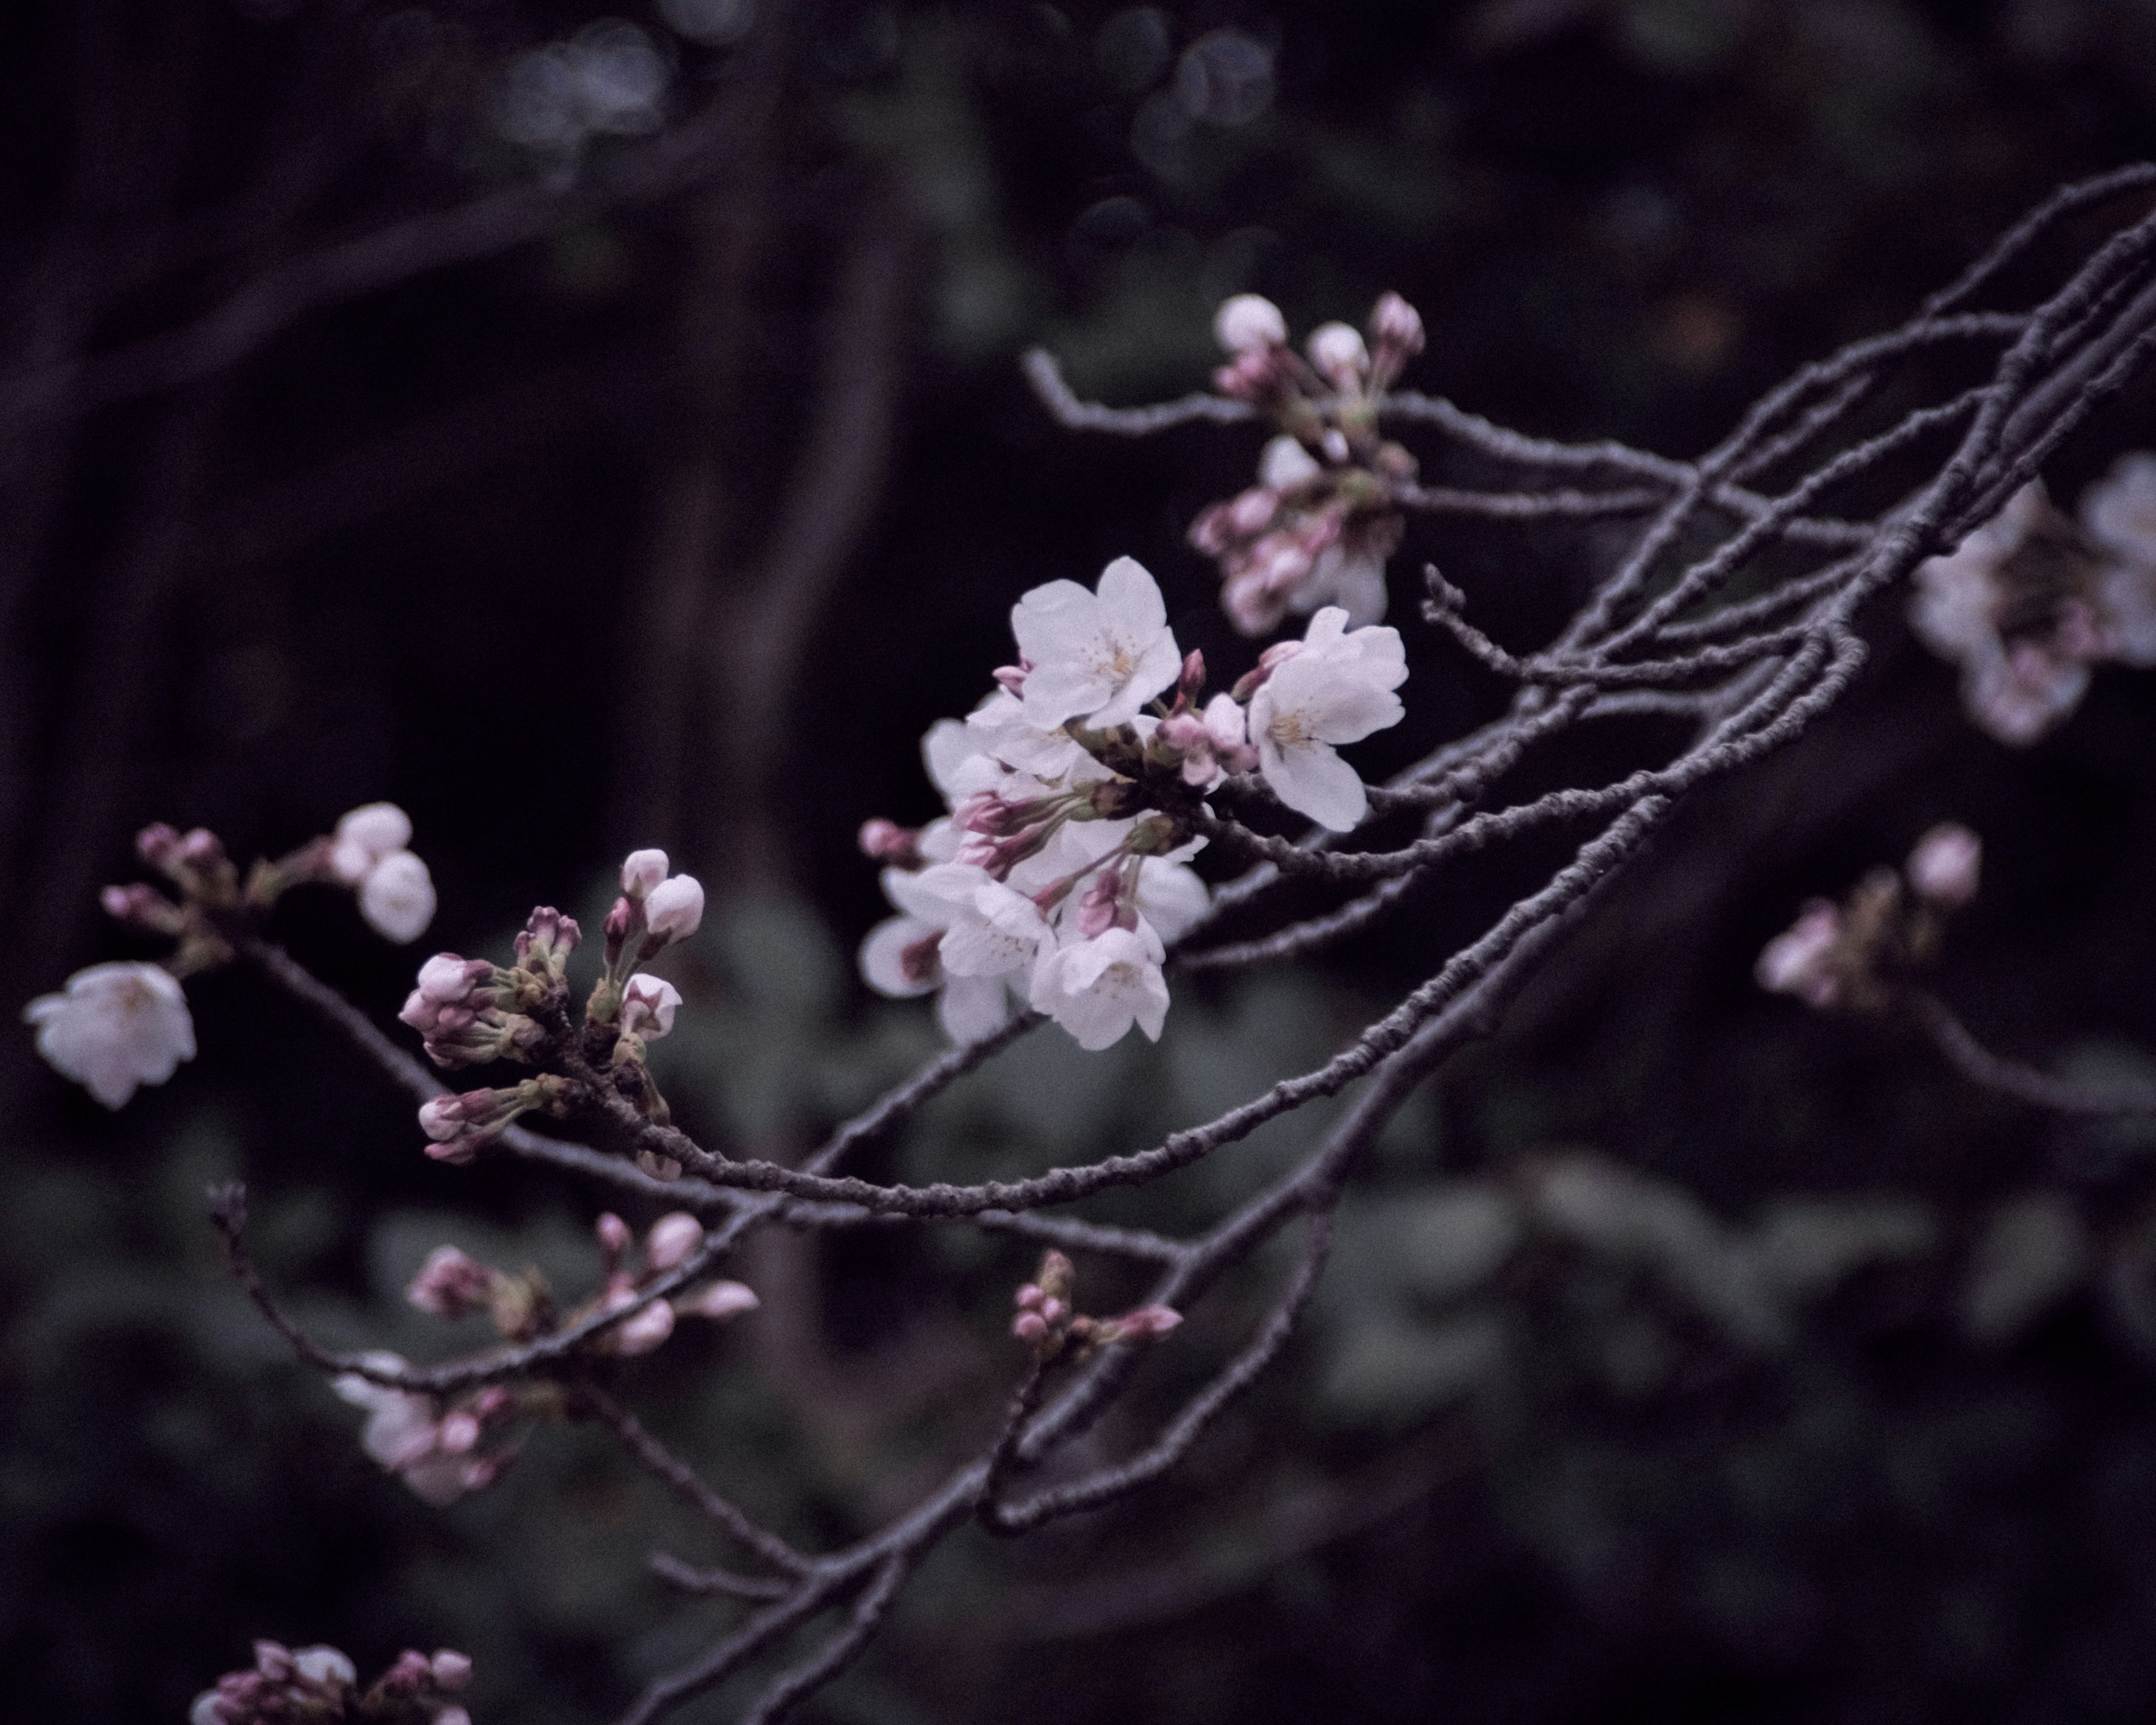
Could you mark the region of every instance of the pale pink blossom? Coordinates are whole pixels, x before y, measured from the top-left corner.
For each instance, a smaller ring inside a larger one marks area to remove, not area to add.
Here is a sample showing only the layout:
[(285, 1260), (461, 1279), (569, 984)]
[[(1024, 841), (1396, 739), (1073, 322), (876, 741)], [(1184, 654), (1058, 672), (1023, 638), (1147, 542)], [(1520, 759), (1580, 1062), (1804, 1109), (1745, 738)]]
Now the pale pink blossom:
[(198, 1048), (183, 990), (170, 973), (154, 964), (117, 961), (89, 967), (69, 976), (62, 993), (41, 996), (27, 1004), (23, 1016), (35, 1029), (37, 1050), (56, 1070), (85, 1086), (96, 1100), (111, 1110), (123, 1106), (141, 1084), (162, 1085), (182, 1061), (194, 1059)]
[(437, 1246), (407, 1289), (408, 1301), (420, 1311), (441, 1318), (452, 1319), (487, 1307), (500, 1273), (494, 1269), (473, 1259), (452, 1245)]
[(1315, 371), (1344, 394), (1359, 391), (1370, 369), (1370, 357), (1361, 334), (1349, 325), (1336, 321), (1321, 325), (1306, 337), (1306, 351)]
[[(1284, 434), (1270, 439), (1261, 450), (1258, 470), (1261, 485), (1276, 493), (1289, 491), (1319, 478), (1323, 469), (1297, 438)], [(1267, 523), (1260, 521), (1255, 524), (1260, 527)]]
[(1153, 578), (1133, 559), (1121, 557), (1107, 565), (1094, 593), (1067, 580), (1050, 583), (1026, 593), (1012, 612), (1013, 629), (1022, 653), (1032, 662), (1022, 699), (1026, 722), (1047, 729), (1078, 717), (1096, 729), (1129, 722), (1147, 701), (1178, 680), (1183, 657), (1167, 624), (1164, 602)]
[(704, 1285), (673, 1301), (679, 1315), (696, 1317), (719, 1322), (757, 1307), (760, 1302), (755, 1293), (743, 1284), (729, 1281), (717, 1281)]
[(1159, 936), (1142, 921), (1135, 929), (1112, 927), (1093, 938), (1072, 941), (1045, 955), (1034, 973), (1030, 999), (1035, 1009), (1050, 1014), (1086, 1050), (1101, 1050), (1120, 1040), (1135, 1023), (1149, 1040), (1158, 1040), (1169, 999), (1162, 968), (1165, 952)]
[(329, 856), (330, 868), (338, 880), (349, 886), (358, 886), (383, 859), (408, 848), (413, 833), (409, 817), (396, 804), (382, 801), (357, 808), (341, 818), (332, 835)]
[(1246, 293), (1232, 296), (1222, 303), (1216, 312), (1212, 330), (1221, 349), (1233, 355), (1284, 345), (1288, 333), (1284, 316), (1275, 304), (1260, 295)]
[(1947, 909), (1957, 908), (1972, 901), (1979, 890), (1982, 847), (1979, 835), (1958, 824), (1943, 823), (1928, 830), (1919, 839), (1907, 860), (1906, 873), (1912, 890), (1923, 899)]
[(1348, 630), (1347, 613), (1328, 607), (1315, 614), (1298, 653), (1278, 663), (1250, 697), (1249, 725), (1265, 782), (1284, 804), (1334, 831), (1349, 831), (1367, 813), (1367, 795), (1360, 777), (1334, 751), (1399, 721), (1404, 710), (1394, 691), (1407, 675), (1403, 644), (1396, 630), (1386, 627)]
[(437, 896), (426, 864), (410, 850), (398, 850), (379, 859), (359, 885), (359, 906), (363, 918), (382, 937), (401, 946), (417, 939), (432, 922), (437, 907)]
[(645, 849), (631, 852), (624, 860), (621, 875), (622, 891), (631, 898), (641, 900), (668, 877), (669, 865), (667, 855), (662, 849)]
[(660, 880), (649, 890), (644, 902), (647, 921), (651, 934), (668, 942), (683, 940), (696, 932), (705, 908), (705, 895), (700, 883), (691, 875), (677, 875)]

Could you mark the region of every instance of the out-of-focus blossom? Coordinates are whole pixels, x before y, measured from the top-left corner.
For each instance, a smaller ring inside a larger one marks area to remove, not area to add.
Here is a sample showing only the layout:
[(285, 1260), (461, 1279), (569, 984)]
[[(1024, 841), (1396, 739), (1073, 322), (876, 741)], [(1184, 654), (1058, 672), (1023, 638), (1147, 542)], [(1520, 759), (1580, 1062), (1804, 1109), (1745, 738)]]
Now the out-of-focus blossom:
[(116, 1110), (130, 1099), (139, 1085), (165, 1083), (182, 1061), (194, 1058), (197, 1050), (192, 1023), (180, 983), (167, 972), (155, 964), (117, 961), (90, 967), (70, 976), (61, 993), (38, 997), (25, 1006), (23, 1019), (35, 1029), (39, 1055), (64, 1076), (84, 1086), (105, 1106)]
[(437, 906), (437, 897), (426, 863), (409, 850), (393, 851), (374, 865), (358, 888), (359, 907), (365, 920), (388, 940), (405, 945), (418, 938), (432, 922)]
[(1960, 908), (1975, 897), (1979, 886), (1982, 846), (1979, 835), (1957, 823), (1943, 823), (1928, 830), (1917, 841), (1904, 866), (1912, 889), (1920, 898), (1948, 910)]

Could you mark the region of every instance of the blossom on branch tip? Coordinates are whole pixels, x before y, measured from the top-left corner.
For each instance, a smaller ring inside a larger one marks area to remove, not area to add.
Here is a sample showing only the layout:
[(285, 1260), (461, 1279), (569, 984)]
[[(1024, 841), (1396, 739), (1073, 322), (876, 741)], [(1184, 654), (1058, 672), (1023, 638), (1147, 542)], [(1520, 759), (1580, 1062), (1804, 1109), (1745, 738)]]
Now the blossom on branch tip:
[[(475, 1455), (472, 1445), (488, 1424), (512, 1412), (509, 1393), (495, 1385), (475, 1394), (459, 1409), (476, 1429), (462, 1421), (449, 1433), (455, 1449), (444, 1446), (444, 1421), (433, 1396), (378, 1384), (354, 1373), (332, 1379), (331, 1388), (341, 1399), (367, 1410), (368, 1418), (361, 1435), (362, 1450), (387, 1471), (396, 1474), (421, 1499), (439, 1508), (491, 1482), (508, 1459), (504, 1455)], [(379, 1372), (400, 1373), (409, 1369), (408, 1363), (394, 1353), (374, 1352), (360, 1357), (367, 1366)], [(474, 1441), (462, 1441), (467, 1432)]]
[(704, 1244), (705, 1230), (701, 1222), (690, 1214), (675, 1211), (664, 1215), (653, 1224), (646, 1237), (646, 1261), (653, 1271), (670, 1271), (686, 1260)]
[(23, 1019), (35, 1029), (37, 1050), (58, 1072), (85, 1086), (105, 1107), (116, 1110), (130, 1099), (139, 1085), (167, 1082), (181, 1061), (194, 1059), (198, 1047), (182, 988), (169, 972), (157, 965), (134, 962), (115, 962), (90, 966), (69, 976), (62, 992), (36, 998), (23, 1008)]
[(348, 886), (359, 886), (385, 858), (408, 848), (413, 832), (409, 817), (396, 804), (382, 801), (357, 808), (341, 818), (331, 837), (329, 863), (335, 877)]
[(1121, 557), (1108, 564), (1093, 593), (1067, 579), (1050, 583), (1026, 593), (1011, 613), (1013, 629), (1022, 652), (1033, 662), (1021, 699), (1026, 723), (1045, 730), (1081, 716), (1092, 728), (1106, 729), (1134, 719), (1145, 702), (1178, 680), (1183, 658), (1167, 625), (1164, 601), (1152, 577), (1133, 559)]
[(396, 944), (407, 944), (418, 937), (432, 922), (437, 906), (437, 896), (426, 864), (410, 850), (393, 851), (376, 863), (358, 886), (358, 899), (362, 916), (379, 933)]
[(668, 877), (669, 860), (665, 851), (654, 848), (634, 851), (625, 859), (621, 873), (622, 891), (629, 896), (639, 901)]
[(1346, 612), (1329, 607), (1315, 614), (1297, 653), (1277, 660), (1250, 699), (1249, 727), (1265, 783), (1285, 805), (1335, 831), (1349, 831), (1363, 819), (1368, 803), (1362, 779), (1334, 750), (1398, 722), (1405, 711), (1394, 691), (1407, 676), (1403, 644), (1396, 629), (1383, 627), (1348, 630)]
[(646, 918), (652, 937), (667, 942), (686, 939), (699, 928), (705, 906), (705, 895), (700, 883), (691, 875), (680, 875), (662, 880), (647, 894), (644, 905)]
[(1313, 368), (1337, 390), (1346, 393), (1360, 390), (1370, 369), (1370, 356), (1361, 334), (1350, 325), (1337, 321), (1319, 326), (1306, 339), (1306, 350)]
[(1103, 1050), (1122, 1039), (1135, 1023), (1150, 1040), (1159, 1039), (1169, 998), (1163, 971), (1164, 948), (1158, 935), (1141, 920), (1136, 928), (1111, 927), (1092, 937), (1072, 941), (1045, 955), (1034, 973), (1030, 1001), (1035, 1009), (1050, 1014), (1088, 1051)]

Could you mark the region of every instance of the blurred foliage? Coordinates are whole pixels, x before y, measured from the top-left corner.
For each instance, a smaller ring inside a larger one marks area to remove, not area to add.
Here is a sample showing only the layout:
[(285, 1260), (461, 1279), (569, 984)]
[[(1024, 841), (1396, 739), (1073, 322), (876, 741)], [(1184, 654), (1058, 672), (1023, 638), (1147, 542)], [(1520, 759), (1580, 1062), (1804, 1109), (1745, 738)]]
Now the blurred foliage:
[[(1194, 510), (1243, 480), (1255, 437), (1180, 433), (1156, 449), (1086, 443), (1055, 431), (1017, 384), (1016, 352), (1041, 340), (1116, 400), (1194, 387), (1209, 362), (1206, 321), (1223, 294), (1255, 287), (1293, 322), (1357, 314), (1387, 286), (1424, 310), (1431, 351), (1408, 381), (1522, 429), (1690, 452), (1792, 365), (1902, 312), (2056, 181), (2146, 151), (2156, 114), (2156, 13), (2137, 0), (1519, 0), (1277, 10), (721, 1), (624, 9), (634, 41), (588, 6), (47, 7), (18, 27), (0, 219), (31, 247), (150, 240), (185, 254), (249, 172), (312, 139), (326, 164), (305, 216), (245, 229), (252, 250), (121, 294), (96, 331), (114, 342), (217, 301), (247, 270), (363, 225), (504, 187), (582, 183), (733, 76), (783, 20), (789, 99), (716, 214), (701, 203), (596, 207), (567, 215), (541, 243), (300, 321), (237, 374), (181, 537), (191, 547), (126, 676), (111, 658), (116, 583), (145, 501), (162, 408), (90, 419), (70, 442), (13, 649), (18, 995), (120, 944), (91, 932), (90, 897), (140, 819), (208, 821), (239, 849), (279, 847), (392, 794), (444, 888), (440, 941), (498, 952), (521, 905), (572, 896), (654, 822), (726, 903), (675, 962), (690, 1005), (654, 1055), (661, 1083), (714, 1141), (783, 1151), (857, 1106), (933, 1048), (923, 1012), (868, 1003), (847, 948), (875, 913), (850, 835), (868, 814), (927, 811), (913, 740), (963, 709), (1023, 588), (1130, 551), (1219, 672), (1240, 668), (1207, 578), (1180, 542)], [(1984, 834), (1988, 884), (1956, 932), (1940, 985), (2001, 1046), (2100, 1079), (2156, 1051), (2156, 685), (2107, 671), (2065, 731), (2025, 756), (1982, 742), (1888, 607), (1862, 683), (1827, 724), (1740, 784), (1700, 800), (1527, 994), (1504, 1033), (1455, 1063), (1389, 1132), (1342, 1212), (1335, 1260), (1291, 1358), (1171, 1478), (1130, 1503), (1014, 1548), (961, 1535), (921, 1577), (889, 1636), (813, 1717), (877, 1721), (2141, 1718), (2156, 1683), (2156, 1200), (2145, 1127), (2064, 1127), (1971, 1093), (1896, 1033), (1805, 1014), (1751, 988), (1748, 969), (1804, 896), (1839, 890), (1947, 814)], [(453, 1241), (580, 1291), (594, 1194), (494, 1163), (424, 1162), (406, 1109), (352, 1058), (242, 976), (194, 989), (203, 1056), (116, 1119), (8, 1053), (8, 1153), (0, 1158), (0, 1659), (23, 1716), (95, 1722), (173, 1717), (257, 1634), (346, 1647), (363, 1666), (409, 1643), (470, 1652), (475, 1717), (547, 1722), (598, 1717), (709, 1637), (731, 1608), (666, 1595), (644, 1567), (651, 1549), (721, 1554), (589, 1431), (534, 1431), (499, 1486), (445, 1512), (427, 1510), (357, 1450), (355, 1414), (289, 1359), (219, 1271), (198, 1197), (243, 1173), (264, 1271), (336, 1343), (444, 1350), (400, 1287), (432, 1245)], [(716, 1335), (685, 1332), (628, 1376), (654, 1425), (753, 1510), (804, 1541), (844, 1538), (924, 1488), (981, 1440), (1015, 1371), (1003, 1334), (1016, 1244), (950, 1227), (773, 1243), (741, 1271), (765, 1305)], [(656, 580), (662, 474), (703, 437), (723, 459), (722, 585), (768, 549), (829, 334), (819, 320), (840, 243), (877, 196), (896, 198), (915, 246), (890, 478), (843, 577), (814, 619), (773, 791), (779, 865), (731, 850), (707, 737), (672, 802), (641, 776), (663, 739), (639, 728), (665, 644), (639, 619)], [(1423, 975), (1519, 878), (1478, 859), (1381, 935), (1307, 973), (1183, 985), (1159, 1046), (1091, 1058), (1036, 1036), (867, 1154), (864, 1173), (968, 1179), (1092, 1158), (1224, 1106), (1334, 1046), (1389, 988)], [(1568, 611), (1594, 535), (1419, 529), (1395, 573), (1441, 556), (1492, 630), (1523, 641)], [(1147, 1192), (1106, 1196), (1088, 1213), (1168, 1229), (1198, 1226), (1288, 1163), (1326, 1111), (1270, 1127)], [(1231, 1346), (1277, 1279), (1271, 1257), (1216, 1291), (1102, 1430), (1104, 1452)], [(358, 933), (346, 905), (295, 905), (295, 949), (387, 1019), (410, 957)], [(1416, 642), (1418, 721), (1435, 732), (1489, 711), (1494, 691), (1455, 658)], [(155, 185), (70, 206), (100, 148), (170, 131)], [(2145, 392), (2061, 459), (2056, 489), (2153, 442)], [(84, 713), (126, 744), (105, 806), (78, 796)], [(748, 285), (718, 308), (696, 297), (720, 231)]]

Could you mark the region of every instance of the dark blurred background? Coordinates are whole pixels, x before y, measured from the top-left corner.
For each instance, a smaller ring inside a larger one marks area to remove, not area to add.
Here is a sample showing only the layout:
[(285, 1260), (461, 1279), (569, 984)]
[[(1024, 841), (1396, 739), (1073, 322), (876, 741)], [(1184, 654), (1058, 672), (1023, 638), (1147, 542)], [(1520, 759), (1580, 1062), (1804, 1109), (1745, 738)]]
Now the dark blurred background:
[[(1021, 590), (1135, 553), (1224, 681), (1246, 664), (1183, 526), (1249, 475), (1258, 433), (1188, 430), (1137, 447), (1058, 431), (1020, 385), (1016, 355), (1044, 341), (1086, 393), (1135, 402), (1199, 386), (1220, 296), (1263, 290), (1302, 329), (1402, 290), (1432, 331), (1409, 382), (1521, 429), (1695, 454), (1795, 363), (1899, 320), (2056, 182), (2143, 157), (2156, 140), (2156, 7), (2145, 0), (1486, 0), (1481, 4), (1142, 7), (661, 0), (616, 13), (523, 0), (74, 0), (14, 13), (1, 105), (0, 973), (19, 1001), (100, 957), (148, 955), (96, 916), (145, 820), (211, 825), (239, 856), (282, 851), (378, 797), (410, 810), (442, 906), (418, 949), (389, 950), (332, 894), (295, 895), (279, 932), (386, 1021), (425, 950), (499, 951), (535, 900), (589, 912), (629, 845), (663, 844), (714, 891), (658, 1074), (692, 1127), (737, 1149), (783, 1150), (933, 1047), (924, 1011), (869, 999), (848, 957), (880, 903), (851, 834), (867, 814), (927, 817), (918, 733), (977, 698)], [(1015, 1549), (961, 1534), (928, 1568), (870, 1658), (810, 1711), (840, 1721), (2142, 1720), (2156, 1712), (2156, 1137), (2061, 1124), (1966, 1088), (1911, 1036), (1759, 996), (1749, 966), (1789, 915), (1951, 815), (1984, 834), (1988, 884), (1953, 933), (1939, 986), (1997, 1047), (2072, 1073), (2147, 1074), (2156, 1045), (2156, 677), (2109, 669), (2067, 726), (2025, 753), (1983, 739), (1888, 603), (1860, 686), (1799, 746), (1692, 805), (1486, 1044), (1455, 1063), (1391, 1131), (1345, 1211), (1341, 1255), (1292, 1358), (1163, 1486)], [(592, 1720), (720, 1630), (727, 1607), (666, 1596), (644, 1553), (719, 1556), (588, 1432), (539, 1430), (501, 1486), (444, 1512), (424, 1509), (357, 1451), (356, 1414), (296, 1367), (220, 1276), (198, 1194), (211, 1178), (249, 1179), (264, 1265), (331, 1343), (442, 1351), (399, 1291), (440, 1240), (584, 1286), (598, 1196), (516, 1168), (426, 1162), (406, 1107), (346, 1050), (244, 973), (192, 984), (202, 1058), (113, 1117), (0, 1038), (0, 1669), (20, 1718), (170, 1720), (256, 1635), (338, 1643), (367, 1667), (408, 1643), (472, 1652), (481, 1722)], [(901, 1507), (989, 1429), (1014, 1370), (998, 1319), (1024, 1255), (946, 1232), (757, 1245), (742, 1266), (764, 1309), (645, 1363), (634, 1399), (730, 1491), (802, 1540), (840, 1539)], [(864, 1165), (880, 1176), (975, 1178), (1126, 1148), (1311, 1061), (1510, 898), (1538, 857), (1477, 860), (1377, 937), (1301, 973), (1180, 986), (1167, 1039), (1093, 1059), (1036, 1037)], [(1438, 557), (1501, 639), (1541, 639), (1612, 551), (1599, 532), (1417, 524), (1393, 572), (1414, 716), (1373, 770), (1496, 711), (1503, 691), (1410, 623), (1409, 572)], [(1301, 1120), (1101, 1213), (1196, 1227), (1307, 1142)], [(2156, 429), (2145, 388), (2082, 433), (2049, 475), (2061, 500)], [(1158, 1368), (1164, 1399), (1257, 1307), (1271, 1264), (1215, 1295)]]

